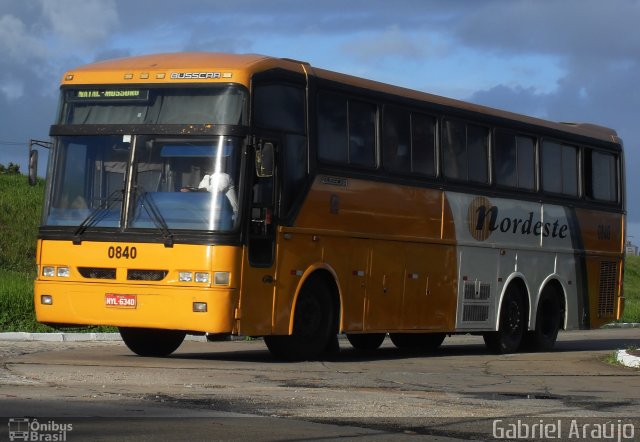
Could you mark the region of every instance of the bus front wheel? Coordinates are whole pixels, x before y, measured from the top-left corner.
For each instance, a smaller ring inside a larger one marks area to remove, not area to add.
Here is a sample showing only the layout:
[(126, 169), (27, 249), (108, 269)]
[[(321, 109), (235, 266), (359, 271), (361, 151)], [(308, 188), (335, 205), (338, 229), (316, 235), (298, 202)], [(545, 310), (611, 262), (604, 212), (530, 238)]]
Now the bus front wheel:
[(292, 335), (276, 335), (264, 337), (265, 343), (273, 356), (277, 358), (291, 361), (308, 360), (316, 360), (328, 353), (334, 353), (339, 351), (337, 342), (336, 319), (330, 290), (326, 283), (320, 277), (308, 280), (301, 290), (295, 308), (293, 331)]
[(505, 354), (517, 352), (522, 343), (526, 327), (526, 310), (523, 293), (514, 286), (511, 286), (505, 294), (500, 312), (500, 321), (498, 331), (494, 332), (485, 333), (483, 337), (486, 345), (492, 352), (499, 354)]
[(119, 331), (122, 338), (127, 347), (133, 352), (141, 356), (150, 357), (162, 357), (167, 356), (175, 351), (182, 343), (186, 335), (184, 331), (155, 329), (141, 328), (119, 327)]

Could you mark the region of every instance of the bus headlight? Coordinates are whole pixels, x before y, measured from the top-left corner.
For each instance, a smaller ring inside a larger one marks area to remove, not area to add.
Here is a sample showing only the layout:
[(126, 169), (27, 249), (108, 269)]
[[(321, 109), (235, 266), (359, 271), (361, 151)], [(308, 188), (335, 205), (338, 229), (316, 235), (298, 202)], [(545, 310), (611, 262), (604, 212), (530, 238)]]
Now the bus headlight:
[(230, 273), (228, 272), (215, 272), (214, 275), (214, 282), (213, 280), (214, 285), (219, 285), (228, 286), (230, 282)]
[(195, 275), (195, 282), (198, 283), (209, 283), (210, 279), (209, 273), (205, 272), (196, 272)]
[(179, 272), (179, 281), (182, 282), (192, 282), (193, 280), (193, 273), (189, 272)]
[(47, 277), (62, 277), (66, 278), (70, 277), (70, 268), (67, 266), (61, 266), (57, 267), (53, 266), (42, 266), (42, 276)]

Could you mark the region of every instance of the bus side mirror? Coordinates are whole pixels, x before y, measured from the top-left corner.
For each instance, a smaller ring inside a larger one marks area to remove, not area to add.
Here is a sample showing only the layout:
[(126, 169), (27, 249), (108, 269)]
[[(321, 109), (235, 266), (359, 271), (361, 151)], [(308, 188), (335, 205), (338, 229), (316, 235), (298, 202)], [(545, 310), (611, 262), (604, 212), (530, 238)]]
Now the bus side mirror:
[(28, 173), (28, 182), (30, 186), (35, 186), (37, 182), (37, 174), (38, 154), (38, 150), (31, 150), (29, 154)]
[(274, 146), (272, 142), (267, 142), (260, 145), (256, 148), (255, 165), (256, 171), (256, 175), (260, 178), (268, 178), (273, 176), (274, 162)]

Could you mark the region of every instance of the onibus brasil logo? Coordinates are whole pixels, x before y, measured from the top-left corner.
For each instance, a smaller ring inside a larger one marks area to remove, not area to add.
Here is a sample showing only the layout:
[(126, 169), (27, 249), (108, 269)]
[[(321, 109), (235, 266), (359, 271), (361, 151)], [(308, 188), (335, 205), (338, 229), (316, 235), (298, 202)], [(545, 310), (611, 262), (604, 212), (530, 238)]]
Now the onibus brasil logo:
[(69, 423), (58, 423), (53, 420), (45, 422), (40, 422), (36, 419), (26, 418), (11, 418), (8, 423), (9, 431), (9, 437), (10, 441), (41, 441), (58, 442), (67, 441), (67, 434), (73, 430), (73, 425)]

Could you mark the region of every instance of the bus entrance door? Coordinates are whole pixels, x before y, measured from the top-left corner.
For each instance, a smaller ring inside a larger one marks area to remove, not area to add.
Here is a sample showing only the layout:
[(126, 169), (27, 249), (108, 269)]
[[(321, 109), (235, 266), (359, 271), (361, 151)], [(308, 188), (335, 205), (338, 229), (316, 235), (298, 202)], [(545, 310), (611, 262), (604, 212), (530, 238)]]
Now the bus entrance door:
[[(256, 171), (251, 193), (250, 217), (247, 236), (248, 240), (243, 266), (242, 284), (240, 306), (240, 333), (247, 335), (262, 335), (271, 333), (273, 324), (273, 307), (276, 284), (275, 243), (276, 225), (274, 217), (275, 195), (275, 190), (273, 165), (266, 165), (262, 159), (256, 161)], [(272, 157), (269, 161), (273, 161), (274, 147), (272, 143), (263, 143), (262, 152), (257, 152), (255, 156)], [(267, 148), (270, 152), (266, 153)]]

